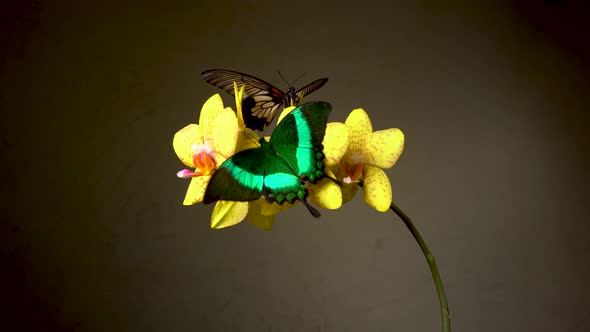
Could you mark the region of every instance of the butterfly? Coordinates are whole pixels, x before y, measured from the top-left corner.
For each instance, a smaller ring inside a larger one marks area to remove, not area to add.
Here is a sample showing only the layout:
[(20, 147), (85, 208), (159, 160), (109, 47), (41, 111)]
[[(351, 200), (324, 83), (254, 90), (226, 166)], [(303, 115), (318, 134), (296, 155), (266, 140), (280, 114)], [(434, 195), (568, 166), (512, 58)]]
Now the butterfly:
[(323, 86), (329, 79), (323, 78), (314, 81), (297, 90), (291, 86), (284, 92), (265, 81), (256, 77), (235, 71), (220, 69), (212, 69), (201, 73), (202, 79), (211, 84), (233, 95), (234, 91), (233, 81), (240, 85), (244, 85), (244, 99), (242, 103), (243, 116), (247, 127), (257, 131), (263, 131), (273, 120), (278, 111), (284, 107), (294, 106), (298, 106), (303, 97), (310, 94)]
[(240, 151), (221, 164), (210, 180), (206, 189), (203, 202), (207, 204), (218, 200), (237, 201), (250, 201), (257, 200), (262, 196), (266, 198), (269, 203), (276, 202), (282, 205), (284, 202), (293, 203), (298, 200), (303, 202), (310, 212), (316, 218), (320, 216), (319, 212), (307, 202), (308, 192), (306, 182), (316, 183), (327, 175), (324, 172), (324, 155), (322, 142), (325, 134), (327, 119), (332, 107), (328, 102), (308, 102), (296, 108), (284, 117), (274, 130), (268, 142), (263, 137), (259, 139), (260, 146), (256, 148)]

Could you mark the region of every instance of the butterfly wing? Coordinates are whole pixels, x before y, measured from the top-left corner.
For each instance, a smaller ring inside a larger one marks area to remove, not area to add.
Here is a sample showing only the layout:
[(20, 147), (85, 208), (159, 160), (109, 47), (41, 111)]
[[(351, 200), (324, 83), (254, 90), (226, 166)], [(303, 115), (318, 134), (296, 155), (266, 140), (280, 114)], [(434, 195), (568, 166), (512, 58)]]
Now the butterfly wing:
[(306, 85), (295, 92), (299, 100), (302, 100), (304, 96), (306, 96), (312, 93), (322, 87), (328, 80), (328, 78), (323, 78), (316, 80)]
[(298, 176), (294, 174), (287, 164), (272, 151), (267, 142), (260, 142), (266, 146), (239, 152), (225, 161), (213, 175), (207, 187), (204, 198), (204, 203), (210, 203), (218, 200), (239, 201), (252, 201), (264, 196), (271, 201), (282, 203), (288, 198), (292, 203), (295, 198), (306, 196), (306, 188)]
[(267, 127), (273, 120), (278, 111), (283, 105), (285, 98), (285, 93), (264, 80), (250, 75), (235, 71), (220, 69), (214, 69), (201, 72), (201, 77), (207, 82), (233, 95), (234, 95), (233, 81), (240, 85), (244, 85), (244, 99), (242, 105), (244, 120), (248, 128), (260, 131)]
[(324, 176), (324, 158), (322, 142), (325, 134), (327, 119), (331, 110), (331, 105), (326, 102), (309, 102), (298, 107), (284, 117), (274, 130), (269, 141), (279, 156), (286, 161), (296, 174), (300, 177), (305, 178), (314, 183)]
[(243, 73), (235, 71), (222, 69), (210, 69), (212, 70), (203, 71), (201, 74), (202, 79), (209, 83), (219, 88), (234, 96), (234, 89), (233, 82), (235, 82), (239, 85), (241, 84), (245, 85), (244, 90), (244, 95), (247, 96), (254, 95), (261, 92), (262, 90), (267, 91), (271, 91), (274, 87), (273, 85), (259, 78)]
[[(283, 97), (276, 94), (259, 94), (246, 97), (242, 103), (243, 116), (247, 127), (257, 131), (261, 131), (271, 124), (279, 110), (284, 106), (282, 99), (278, 99)], [(278, 93), (283, 93), (277, 89)]]

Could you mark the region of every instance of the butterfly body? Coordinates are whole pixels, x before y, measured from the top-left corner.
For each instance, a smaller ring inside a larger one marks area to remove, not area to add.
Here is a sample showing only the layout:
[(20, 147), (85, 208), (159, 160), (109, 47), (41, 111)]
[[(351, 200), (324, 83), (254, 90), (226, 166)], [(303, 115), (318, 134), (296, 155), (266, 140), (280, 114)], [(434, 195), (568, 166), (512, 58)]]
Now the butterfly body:
[(201, 72), (201, 77), (207, 82), (233, 95), (234, 91), (233, 83), (235, 82), (239, 85), (244, 85), (244, 98), (242, 102), (242, 109), (244, 120), (248, 128), (259, 131), (264, 130), (273, 120), (277, 113), (284, 107), (295, 106), (299, 106), (303, 97), (310, 94), (324, 85), (329, 80), (326, 78), (319, 79), (308, 84), (300, 89), (296, 89), (291, 86), (285, 92), (277, 88), (271, 84), (259, 78), (250, 75), (235, 71), (222, 69), (214, 69)]
[(300, 102), (300, 98), (299, 97), (296, 93), (296, 91), (294, 87), (289, 87), (287, 91), (285, 92), (285, 96), (283, 100), (283, 106), (289, 106), (291, 105), (298, 106)]
[(269, 203), (276, 202), (282, 205), (286, 202), (293, 203), (298, 200), (303, 202), (314, 216), (318, 217), (319, 213), (305, 201), (308, 196), (307, 182), (316, 183), (324, 177), (324, 155), (322, 142), (324, 137), (327, 119), (331, 108), (329, 104), (324, 102), (313, 102), (302, 105), (286, 115), (276, 128), (268, 142), (261, 137), (259, 147), (238, 152), (223, 163), (214, 174), (209, 183), (204, 198), (204, 202), (208, 203), (218, 200), (241, 201), (252, 201), (264, 196)]

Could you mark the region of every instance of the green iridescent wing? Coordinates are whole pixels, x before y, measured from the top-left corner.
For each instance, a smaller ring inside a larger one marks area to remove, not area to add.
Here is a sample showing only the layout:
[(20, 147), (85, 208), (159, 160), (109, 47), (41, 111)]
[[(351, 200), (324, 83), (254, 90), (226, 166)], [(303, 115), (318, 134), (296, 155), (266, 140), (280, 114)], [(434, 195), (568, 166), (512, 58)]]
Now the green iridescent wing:
[(253, 201), (263, 196), (270, 202), (277, 202), (281, 205), (285, 202), (293, 203), (297, 200), (302, 201), (314, 216), (319, 217), (319, 212), (309, 205), (306, 200), (308, 192), (304, 181), (316, 182), (324, 176), (324, 158), (322, 142), (325, 132), (327, 118), (331, 109), (330, 104), (323, 102), (312, 102), (300, 106), (284, 117), (274, 131), (269, 141), (260, 140), (260, 147), (239, 152), (225, 161), (217, 170), (211, 179), (205, 192), (204, 203), (210, 203), (218, 200), (239, 201)]
[(324, 158), (322, 141), (324, 137), (328, 118), (331, 108), (330, 104), (326, 102), (309, 102), (298, 107), (283, 118), (274, 131), (269, 141), (280, 157), (285, 160), (298, 176), (315, 183), (325, 176), (324, 171)]
[(273, 152), (269, 143), (261, 141), (261, 147), (239, 152), (224, 162), (218, 169), (210, 181), (205, 194), (204, 203), (208, 203), (218, 200), (241, 201), (251, 201), (263, 196), (272, 201), (276, 201), (281, 204), (286, 201), (293, 202), (297, 199), (303, 199), (306, 194), (305, 186), (298, 176), (294, 174), (287, 164)]

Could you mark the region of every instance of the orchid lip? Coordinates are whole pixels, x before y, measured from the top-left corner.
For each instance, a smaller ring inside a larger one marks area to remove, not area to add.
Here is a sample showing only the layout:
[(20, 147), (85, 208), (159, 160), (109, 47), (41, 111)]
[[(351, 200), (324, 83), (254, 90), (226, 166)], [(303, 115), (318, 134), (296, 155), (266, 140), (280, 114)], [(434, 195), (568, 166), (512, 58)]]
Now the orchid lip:
[(187, 169), (185, 169), (180, 171), (176, 174), (178, 178), (189, 178), (201, 176), (208, 174), (208, 173), (197, 171), (194, 172)]
[(190, 147), (194, 153), (193, 158), (193, 162), (199, 171), (199, 175), (212, 173), (211, 172), (216, 169), (216, 164), (212, 150), (207, 142), (203, 144), (195, 144)]
[(353, 183), (357, 183), (359, 182), (363, 172), (363, 164), (359, 162), (359, 163), (350, 164), (346, 164), (345, 167), (345, 171), (348, 176), (349, 177), (344, 178), (343, 181), (344, 182), (348, 184)]

